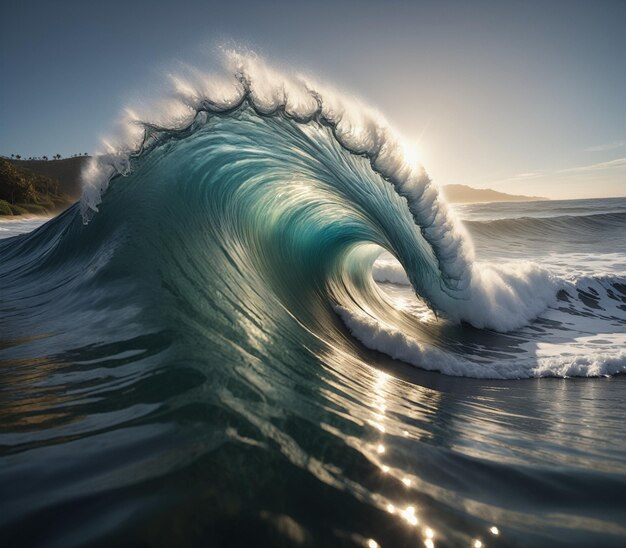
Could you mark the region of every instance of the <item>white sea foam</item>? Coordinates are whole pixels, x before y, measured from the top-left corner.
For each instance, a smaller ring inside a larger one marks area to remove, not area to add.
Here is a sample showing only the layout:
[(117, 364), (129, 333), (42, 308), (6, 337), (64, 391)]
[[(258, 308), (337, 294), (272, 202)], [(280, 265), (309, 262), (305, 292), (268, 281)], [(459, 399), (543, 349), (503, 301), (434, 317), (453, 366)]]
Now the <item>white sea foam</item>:
[[(508, 331), (521, 327), (534, 319), (547, 308), (555, 303), (558, 290), (565, 286), (547, 270), (531, 262), (520, 262), (497, 264), (477, 263), (472, 264), (473, 273), (470, 288), (464, 293), (464, 297), (456, 300), (441, 311), (448, 319), (456, 322), (465, 321), (476, 327), (493, 329), (499, 331)], [(386, 254), (374, 263), (372, 274), (375, 282), (411, 286), (410, 281), (400, 263), (390, 255)]]
[(449, 375), (475, 378), (512, 379), (543, 377), (586, 377), (609, 376), (626, 372), (626, 334), (620, 333), (608, 337), (604, 335), (599, 346), (597, 336), (580, 335), (569, 340), (540, 343), (529, 341), (521, 346), (517, 356), (504, 358), (475, 357), (471, 360), (459, 353), (419, 341), (407, 333), (366, 314), (362, 310), (336, 306), (336, 311), (352, 335), (366, 347), (383, 353), (393, 358), (425, 370), (436, 371)]
[(445, 310), (448, 317), (457, 321), (464, 320), (476, 327), (492, 329), (503, 332), (519, 328), (533, 320), (548, 307), (556, 302), (557, 293), (561, 286), (559, 280), (552, 276), (549, 271), (531, 262), (518, 262), (499, 265), (487, 263), (474, 263), (472, 267), (473, 271), (471, 284), (469, 293), (470, 297)]
[[(623, 257), (617, 254), (599, 262), (613, 273), (591, 275), (588, 268), (574, 272), (569, 261), (565, 261), (567, 268), (556, 266), (564, 261), (561, 256), (551, 256), (550, 271), (560, 274), (541, 289), (543, 274), (529, 263), (481, 266), (481, 273), (497, 271), (497, 277), (506, 279), (507, 270), (513, 270), (516, 283), (523, 278), (532, 304), (535, 292), (543, 293), (546, 300), (546, 309), (539, 312), (542, 321), (537, 328), (531, 324), (514, 332), (516, 351), (508, 355), (496, 344), (467, 352), (457, 345), (444, 342), (441, 348), (435, 347), (431, 335), (428, 343), (419, 342), (406, 328), (406, 323), (400, 329), (393, 324), (393, 318), (377, 318), (367, 314), (357, 307), (337, 307), (336, 310), (354, 337), (368, 347), (424, 369), (435, 370), (451, 375), (486, 378), (572, 377), (576, 376), (589, 377), (613, 375), (626, 372), (626, 321), (623, 302), (618, 289), (626, 282), (623, 269), (616, 272), (614, 266), (623, 266)], [(383, 286), (394, 307), (407, 313), (421, 323), (436, 321), (425, 313), (425, 305), (418, 302), (401, 265), (390, 255), (385, 252), (373, 266), (373, 277), (377, 282), (390, 285)], [(563, 290), (561, 300), (554, 300), (555, 288)], [(537, 310), (532, 308), (525, 313), (532, 317)], [(539, 275), (538, 279), (533, 282), (533, 275)], [(516, 272), (519, 267), (525, 273)], [(497, 358), (490, 357), (494, 352)]]
[(372, 275), (374, 280), (380, 283), (389, 283), (404, 286), (410, 286), (411, 284), (401, 264), (389, 254), (385, 253), (373, 264)]

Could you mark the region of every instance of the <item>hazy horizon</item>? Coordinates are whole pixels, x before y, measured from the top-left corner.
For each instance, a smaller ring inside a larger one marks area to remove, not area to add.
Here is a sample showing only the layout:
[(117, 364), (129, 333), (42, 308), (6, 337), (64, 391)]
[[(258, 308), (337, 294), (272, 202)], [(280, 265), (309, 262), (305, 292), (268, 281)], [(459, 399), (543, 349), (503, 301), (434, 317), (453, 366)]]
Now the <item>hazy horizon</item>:
[(9, 0), (0, 27), (2, 50), (0, 65), (4, 79), (0, 115), (4, 128), (0, 138), (0, 154), (34, 156), (95, 152), (102, 136), (110, 132), (124, 107), (159, 96), (166, 87), (166, 75), (185, 63), (201, 67), (215, 66), (215, 47), (233, 41), (258, 51), (272, 63), (288, 70), (311, 72), (326, 83), (357, 96), (382, 113), (396, 129), (419, 148), (422, 162), (430, 176), (441, 185), (456, 184), (556, 199), (624, 196), (626, 187), (626, 111), (623, 101), (626, 84), (626, 38), (621, 26), (626, 17), (626, 3), (614, 2), (489, 3), (392, 3), (382, 6), (369, 2), (315, 3), (275, 3), (269, 8), (246, 2), (228, 6), (193, 1), (177, 7), (165, 2), (108, 3), (108, 10), (73, 2), (22, 4)]

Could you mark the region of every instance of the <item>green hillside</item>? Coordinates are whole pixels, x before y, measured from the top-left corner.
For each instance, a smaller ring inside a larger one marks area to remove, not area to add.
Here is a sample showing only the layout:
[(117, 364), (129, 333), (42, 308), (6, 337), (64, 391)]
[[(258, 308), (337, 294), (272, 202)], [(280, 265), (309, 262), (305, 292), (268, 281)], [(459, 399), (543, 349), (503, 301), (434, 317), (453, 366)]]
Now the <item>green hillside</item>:
[(26, 214), (48, 215), (66, 208), (73, 200), (66, 194), (61, 191), (59, 181), (55, 178), (35, 173), (14, 165), (10, 162), (0, 158), (0, 215), (8, 216)]

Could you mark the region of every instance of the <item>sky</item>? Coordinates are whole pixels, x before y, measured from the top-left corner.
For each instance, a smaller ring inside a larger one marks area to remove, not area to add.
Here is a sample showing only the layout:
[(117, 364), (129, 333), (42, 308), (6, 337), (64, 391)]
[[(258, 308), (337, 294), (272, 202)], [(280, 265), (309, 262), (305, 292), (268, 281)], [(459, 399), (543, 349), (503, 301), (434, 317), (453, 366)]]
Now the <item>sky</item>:
[(208, 0), (42, 1), (0, 0), (0, 154), (30, 156), (95, 152), (124, 108), (166, 92), (166, 75), (184, 63), (206, 68), (215, 64), (214, 51), (222, 44), (237, 44), (251, 48), (279, 67), (304, 71), (359, 98), (382, 113), (394, 128), (416, 147), (427, 171), (438, 184), (460, 184), (552, 198), (626, 196), (626, 0), (450, 1), (258, 1), (215, 2)]

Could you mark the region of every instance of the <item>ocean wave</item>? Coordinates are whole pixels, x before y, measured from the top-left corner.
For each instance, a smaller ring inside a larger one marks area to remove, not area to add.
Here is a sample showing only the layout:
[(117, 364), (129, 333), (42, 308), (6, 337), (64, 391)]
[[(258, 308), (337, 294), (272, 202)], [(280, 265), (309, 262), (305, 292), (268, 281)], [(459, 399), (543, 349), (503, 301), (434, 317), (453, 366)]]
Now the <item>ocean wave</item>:
[[(323, 150), (320, 144), (329, 140), (354, 156), (365, 159), (372, 171), (355, 182), (355, 167), (334, 164), (330, 182), (316, 177), (310, 178), (311, 201), (328, 196), (345, 200), (348, 208), (359, 202), (360, 193), (381, 199), (368, 201), (364, 211), (364, 232), (373, 234), (366, 242), (376, 243), (394, 254), (404, 266), (415, 289), (430, 306), (454, 321), (466, 321), (475, 326), (509, 330), (525, 324), (549, 304), (545, 291), (531, 292), (528, 285), (543, 277), (541, 286), (552, 288), (549, 272), (534, 267), (532, 279), (528, 279), (528, 270), (519, 274), (490, 267), (478, 268), (473, 259), (473, 246), (464, 229), (421, 166), (411, 164), (407, 157), (405, 144), (379, 114), (352, 100), (324, 88), (308, 79), (283, 74), (271, 68), (257, 57), (233, 52), (227, 56), (228, 75), (224, 80), (209, 79), (197, 73), (190, 79), (173, 78), (177, 92), (165, 106), (160, 107), (155, 120), (139, 122), (133, 114), (124, 126), (124, 137), (105, 154), (97, 157), (85, 174), (85, 189), (81, 203), (82, 214), (87, 218), (94, 213), (110, 181), (131, 171), (136, 160), (149, 151), (173, 140), (193, 139), (196, 133), (204, 131), (216, 117), (235, 119), (242, 113), (253, 113), (261, 124), (262, 117), (289, 121), (295, 141), (283, 143), (308, 157), (313, 168)], [(392, 191), (402, 202), (400, 216), (390, 205), (383, 189)], [(270, 144), (265, 143), (266, 156), (281, 161), (290, 161), (277, 155)], [(298, 134), (317, 133), (309, 143)], [(307, 219), (301, 228), (306, 231)]]
[[(43, 315), (37, 312), (53, 299), (63, 303), (64, 325), (77, 325), (84, 337), (103, 337), (100, 317), (105, 309), (111, 338), (124, 325), (135, 325), (143, 316), (167, 329), (175, 321), (192, 329), (198, 324), (211, 326), (207, 336), (225, 353), (263, 354), (271, 337), (296, 338), (307, 348), (310, 337), (332, 348), (355, 354), (359, 347), (337, 320), (336, 313), (360, 343), (425, 368), (470, 376), (520, 376), (519, 359), (511, 352), (503, 362), (483, 359), (481, 372), (457, 350), (449, 352), (444, 340), (429, 336), (428, 328), (395, 306), (373, 280), (407, 281), (418, 298), (433, 310), (442, 325), (467, 325), (500, 333), (523, 328), (557, 304), (561, 281), (544, 267), (531, 263), (493, 264), (475, 261), (471, 238), (421, 166), (412, 164), (405, 153), (405, 144), (381, 116), (351, 98), (332, 92), (307, 78), (282, 74), (255, 56), (232, 53), (227, 56), (226, 75), (220, 78), (196, 73), (185, 79), (174, 78), (175, 94), (144, 116), (128, 111), (119, 138), (108, 141), (107, 149), (93, 160), (84, 174), (84, 191), (80, 204), (28, 236), (0, 243), (6, 299), (1, 306), (11, 314), (14, 338), (34, 330), (32, 313), (41, 327)], [(375, 265), (383, 249), (394, 257), (405, 274)], [(49, 333), (59, 320), (50, 319)], [(419, 352), (413, 342), (419, 334)], [(446, 365), (454, 355), (454, 367)]]

